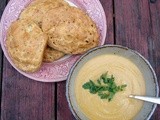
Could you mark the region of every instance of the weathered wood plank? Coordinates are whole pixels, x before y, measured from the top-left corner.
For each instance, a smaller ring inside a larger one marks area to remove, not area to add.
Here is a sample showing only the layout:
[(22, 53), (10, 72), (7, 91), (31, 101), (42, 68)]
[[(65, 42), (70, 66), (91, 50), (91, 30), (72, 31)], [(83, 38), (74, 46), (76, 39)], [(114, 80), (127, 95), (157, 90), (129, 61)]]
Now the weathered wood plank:
[[(2, 75), (3, 63), (2, 64), (3, 54), (1, 48), (0, 49), (0, 101), (1, 103), (1, 99), (2, 87)], [(0, 116), (1, 114), (1, 108), (0, 110)], [(0, 104), (0, 105), (1, 105), (2, 104)]]
[[(3, 53), (0, 47), (0, 81), (2, 80), (2, 69), (3, 65), (2, 61), (3, 57)], [(0, 83), (1, 83), (2, 82), (0, 82)], [(1, 88), (1, 87), (0, 86), (0, 88)]]
[(1, 17), (1, 16), (6, 5), (7, 1), (8, 0), (0, 0), (0, 19)]
[(114, 13), (113, 8), (113, 0), (106, 0), (108, 1), (104, 0), (100, 0), (101, 3), (104, 9), (106, 15), (107, 25), (106, 41), (105, 43), (108, 44), (113, 44), (114, 42), (114, 21), (113, 16), (114, 18), (114, 15), (113, 11)]
[(64, 81), (65, 82), (57, 83), (57, 120), (75, 120), (74, 116), (72, 114), (69, 109), (68, 103), (67, 102), (65, 93), (66, 91), (66, 82)]
[[(160, 1), (158, 0), (153, 4), (151, 2), (150, 6), (151, 14), (152, 30), (153, 29), (152, 33), (152, 37), (153, 41), (152, 44), (153, 48), (152, 46), (153, 50), (154, 60), (156, 72), (159, 84), (160, 87)], [(158, 106), (155, 113), (154, 112), (153, 119), (156, 120), (160, 120), (160, 106)]]
[[(62, 83), (57, 83), (57, 120), (71, 120), (75, 119), (71, 113), (69, 109), (65, 94), (66, 89), (65, 85), (66, 87), (66, 82), (60, 82)], [(112, 0), (107, 0), (107, 3), (106, 0), (100, 0), (104, 9), (106, 14), (107, 24), (107, 32), (106, 43), (110, 44), (113, 43), (114, 43), (114, 35), (113, 26), (114, 28), (113, 23), (113, 11)]]
[[(155, 64), (154, 57), (155, 59), (153, 48), (154, 50), (153, 41), (154, 43), (152, 36), (152, 28), (150, 15), (149, 2), (148, 0), (115, 0), (115, 13), (116, 31), (116, 43), (121, 45), (126, 46), (139, 52), (146, 58), (150, 61), (153, 67), (155, 68)], [(157, 113), (159, 111), (155, 112), (158, 114), (156, 115), (160, 115), (159, 113)], [(154, 119), (155, 120), (159, 120), (160, 118), (158, 119)], [(154, 116), (151, 118), (152, 120)], [(160, 18), (159, 20), (156, 21), (160, 21)], [(157, 41), (158, 43), (158, 38)]]
[(129, 47), (136, 50), (141, 53), (141, 54), (147, 58), (148, 58), (148, 37), (150, 37), (150, 18), (148, 1), (144, 0), (128, 0), (126, 3), (126, 0), (117, 1), (115, 0), (115, 9), (116, 35), (116, 43), (119, 44)]
[[(1, 85), (2, 81), (2, 72), (3, 62), (2, 64), (3, 58), (3, 53), (1, 47), (0, 48), (0, 96), (1, 96), (2, 88), (2, 83)], [(0, 20), (2, 15), (4, 9), (6, 5), (6, 0), (0, 0)], [(0, 110), (0, 115), (1, 113), (1, 108)], [(1, 99), (0, 97), (0, 102), (1, 100)]]
[[(2, 87), (2, 72), (3, 62), (2, 64), (3, 54), (1, 48), (0, 49), (0, 101), (1, 103), (2, 98), (1, 100)], [(1, 114), (1, 108), (0, 110), (0, 116)], [(0, 105), (1, 105), (2, 104), (0, 104)]]
[(11, 66), (6, 59), (7, 58), (4, 58), (3, 71), (2, 94), (2, 103), (1, 107), (2, 111), (1, 118), (3, 120), (54, 120), (55, 118), (55, 83), (43, 83), (34, 81), (25, 77), (20, 74), (13, 68)]

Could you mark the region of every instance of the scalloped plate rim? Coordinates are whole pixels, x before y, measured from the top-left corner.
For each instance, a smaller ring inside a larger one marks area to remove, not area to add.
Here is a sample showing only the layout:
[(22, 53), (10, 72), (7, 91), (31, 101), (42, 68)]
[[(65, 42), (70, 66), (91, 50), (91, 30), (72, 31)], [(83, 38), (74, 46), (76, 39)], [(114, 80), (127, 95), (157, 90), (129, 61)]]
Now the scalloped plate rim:
[[(3, 51), (7, 51), (4, 45), (1, 44), (3, 44), (3, 40), (1, 40), (0, 41), (1, 47), (5, 56), (14, 69), (16, 69), (18, 72), (26, 77), (36, 81), (43, 82), (58, 82), (67, 80), (68, 75), (66, 76), (61, 77), (54, 79), (45, 79), (45, 80), (42, 78), (38, 78), (34, 76), (28, 75), (31, 74), (23, 71), (22, 71), (15, 66), (11, 59), (7, 54), (7, 53)], [(101, 44), (101, 45), (105, 44), (106, 35), (107, 29), (107, 22), (105, 13), (101, 3), (99, 0), (95, 0), (98, 4), (98, 5), (100, 8), (101, 12), (103, 16), (102, 15), (103, 19), (104, 26), (103, 30), (104, 28), (103, 34), (102, 32), (103, 38)], [(7, 11), (7, 9), (10, 5), (13, 0), (10, 0), (6, 7), (5, 8), (3, 13), (1, 17), (0, 24), (0, 38), (2, 39), (2, 32), (3, 34), (2, 27), (2, 20), (4, 20), (5, 15)], [(43, 63), (46, 64), (50, 64), (48, 63)], [(68, 58), (74, 57), (72, 56)], [(76, 63), (74, 61), (74, 64), (72, 66)], [(68, 73), (69, 75), (69, 71), (70, 71), (69, 69)], [(60, 62), (62, 62), (61, 60)]]

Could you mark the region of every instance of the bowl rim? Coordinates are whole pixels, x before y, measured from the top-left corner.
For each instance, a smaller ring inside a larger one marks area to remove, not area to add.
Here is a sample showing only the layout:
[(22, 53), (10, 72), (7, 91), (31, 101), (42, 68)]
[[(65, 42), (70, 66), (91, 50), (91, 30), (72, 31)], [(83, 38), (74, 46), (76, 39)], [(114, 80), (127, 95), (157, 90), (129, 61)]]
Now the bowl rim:
[[(138, 52), (135, 50), (133, 50), (127, 47), (121, 45), (117, 45), (109, 44), (108, 45), (104, 45), (91, 49), (81, 56), (75, 63), (71, 68), (69, 74), (67, 78), (66, 85), (66, 96), (69, 107), (70, 110), (76, 119), (81, 120), (79, 116), (77, 114), (73, 108), (73, 106), (72, 106), (69, 94), (69, 87), (70, 81), (72, 74), (76, 67), (81, 61), (84, 58), (89, 54), (93, 52), (98, 50), (99, 49), (110, 47), (114, 47), (119, 48), (126, 50), (129, 50), (137, 55), (143, 59), (141, 60), (145, 60), (144, 61), (148, 66), (152, 73), (153, 74), (156, 87), (156, 96), (154, 97), (158, 97), (159, 95), (159, 88), (156, 74), (153, 68), (147, 59)], [(146, 120), (150, 120), (150, 119), (154, 112), (157, 106), (157, 104), (153, 104), (152, 110), (151, 111), (148, 115)]]

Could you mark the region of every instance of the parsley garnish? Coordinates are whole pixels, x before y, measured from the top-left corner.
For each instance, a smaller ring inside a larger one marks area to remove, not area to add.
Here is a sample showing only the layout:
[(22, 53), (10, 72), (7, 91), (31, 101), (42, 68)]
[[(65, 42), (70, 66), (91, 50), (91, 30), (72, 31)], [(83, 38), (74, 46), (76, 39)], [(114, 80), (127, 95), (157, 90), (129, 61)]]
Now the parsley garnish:
[(115, 82), (115, 78), (112, 76), (114, 75), (108, 76), (108, 73), (105, 73), (104, 75), (103, 73), (97, 81), (97, 83), (96, 83), (91, 80), (88, 80), (90, 81), (85, 83), (85, 85), (84, 83), (82, 87), (87, 90), (88, 89), (91, 94), (98, 94), (98, 96), (102, 99), (108, 99), (109, 103), (111, 101), (116, 93), (120, 91), (123, 91), (127, 86), (126, 84), (118, 86), (117, 86)]

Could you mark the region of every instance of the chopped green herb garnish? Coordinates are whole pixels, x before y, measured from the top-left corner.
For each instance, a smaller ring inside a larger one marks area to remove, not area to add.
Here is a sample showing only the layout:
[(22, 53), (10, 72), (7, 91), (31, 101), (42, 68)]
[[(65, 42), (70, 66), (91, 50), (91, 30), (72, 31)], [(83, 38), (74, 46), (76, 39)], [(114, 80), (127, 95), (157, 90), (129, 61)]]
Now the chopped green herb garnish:
[(98, 96), (102, 99), (106, 99), (110, 102), (113, 98), (117, 92), (122, 91), (128, 86), (126, 84), (118, 86), (116, 85), (114, 76), (113, 75), (109, 76), (108, 77), (108, 72), (106, 73), (101, 75), (99, 79), (98, 79), (96, 84), (94, 81), (90, 80), (84, 84), (83, 85), (82, 87), (87, 90), (88, 89), (91, 94), (98, 94)]

